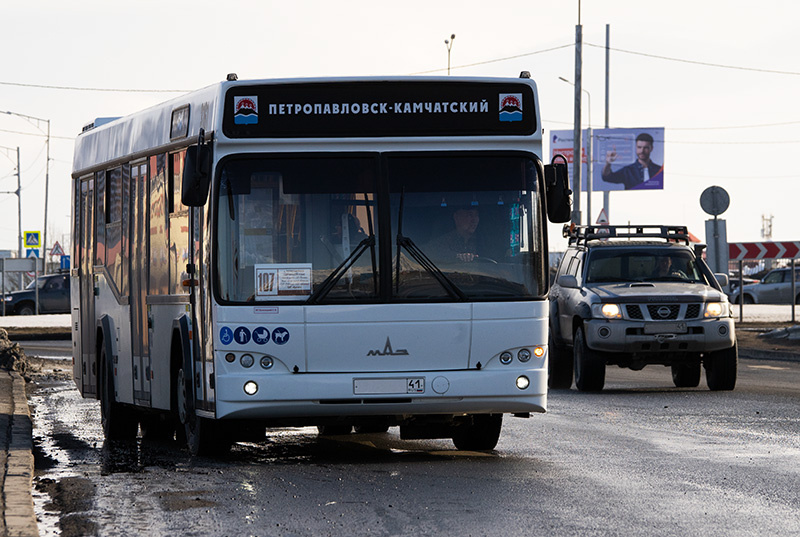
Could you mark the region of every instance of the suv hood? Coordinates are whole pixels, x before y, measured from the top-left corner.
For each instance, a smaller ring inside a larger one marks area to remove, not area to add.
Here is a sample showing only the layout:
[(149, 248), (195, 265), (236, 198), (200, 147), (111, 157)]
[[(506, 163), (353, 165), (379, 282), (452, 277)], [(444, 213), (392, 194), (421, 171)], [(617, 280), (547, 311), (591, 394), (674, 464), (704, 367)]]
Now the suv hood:
[(727, 301), (727, 296), (706, 284), (698, 283), (672, 282), (632, 282), (630, 283), (596, 284), (587, 284), (586, 289), (595, 294), (604, 302), (681, 302), (706, 302)]

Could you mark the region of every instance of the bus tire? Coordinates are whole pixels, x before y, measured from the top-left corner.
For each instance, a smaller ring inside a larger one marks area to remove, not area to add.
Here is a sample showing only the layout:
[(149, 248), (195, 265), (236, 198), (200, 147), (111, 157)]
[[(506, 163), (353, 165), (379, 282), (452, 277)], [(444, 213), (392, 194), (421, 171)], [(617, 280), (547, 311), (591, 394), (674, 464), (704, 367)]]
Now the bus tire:
[(454, 429), (452, 440), (456, 448), (463, 451), (489, 451), (494, 449), (498, 443), (502, 425), (502, 414), (480, 414), (478, 415), (472, 415), (472, 424), (457, 425)]
[(573, 381), (573, 361), (572, 357), (568, 355), (563, 345), (557, 344), (553, 335), (551, 326), (549, 335), (548, 346), (549, 351), (548, 364), (548, 386), (552, 389), (570, 389)]
[(605, 379), (605, 372), (606, 366), (602, 354), (589, 348), (586, 343), (583, 326), (576, 330), (573, 347), (574, 362), (575, 384), (579, 391), (602, 391)]
[(99, 386), (101, 407), (101, 423), (105, 438), (109, 440), (134, 440), (138, 429), (138, 422), (134, 417), (134, 411), (117, 402), (115, 397), (112, 364), (107, 358), (105, 346), (101, 342), (100, 349), (100, 369), (101, 377)]
[(193, 412), (194, 404), (190, 405), (189, 397), (193, 397), (191, 379), (186, 377), (183, 367), (176, 374), (176, 389), (179, 417), (185, 432), (186, 444), (191, 455), (196, 456), (214, 456), (223, 455), (229, 451), (233, 443), (229, 435), (223, 434), (222, 428), (219, 423), (215, 420), (198, 416)]
[(707, 353), (704, 362), (706, 373), (706, 378), (709, 389), (713, 391), (729, 391), (734, 389), (736, 384), (738, 363), (738, 349), (736, 343), (732, 348)]

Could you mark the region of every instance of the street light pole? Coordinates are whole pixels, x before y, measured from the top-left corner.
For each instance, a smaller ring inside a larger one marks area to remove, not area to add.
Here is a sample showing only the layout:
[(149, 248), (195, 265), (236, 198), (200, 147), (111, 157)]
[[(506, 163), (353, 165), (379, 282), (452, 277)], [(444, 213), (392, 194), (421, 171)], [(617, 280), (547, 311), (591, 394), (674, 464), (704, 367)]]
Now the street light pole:
[(455, 38), (455, 34), (451, 34), (450, 38), (449, 39), (445, 39), (444, 43), (446, 44), (448, 55), (448, 60), (447, 71), (448, 77), (450, 74), (450, 62), (451, 50), (453, 42)]
[[(44, 260), (44, 266), (43, 273), (47, 274), (47, 231), (48, 209), (49, 186), (50, 140), (50, 120), (8, 111), (3, 111), (2, 113), (23, 118), (32, 123), (36, 121), (35, 127), (46, 134), (46, 167), (45, 188), (44, 211), (44, 223), (42, 249), (42, 257)], [(40, 127), (40, 122), (45, 122), (47, 126), (46, 132)], [(22, 241), (20, 233), (20, 241)]]

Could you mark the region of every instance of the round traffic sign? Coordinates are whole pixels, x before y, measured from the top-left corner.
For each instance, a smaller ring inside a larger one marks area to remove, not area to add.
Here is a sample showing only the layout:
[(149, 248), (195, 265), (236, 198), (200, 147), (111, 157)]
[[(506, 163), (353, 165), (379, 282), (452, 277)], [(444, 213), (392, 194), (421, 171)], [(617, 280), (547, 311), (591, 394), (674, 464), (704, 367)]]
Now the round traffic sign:
[(729, 208), (730, 200), (728, 193), (721, 187), (717, 186), (711, 186), (704, 190), (700, 197), (700, 205), (705, 212), (713, 216), (717, 216), (725, 212)]

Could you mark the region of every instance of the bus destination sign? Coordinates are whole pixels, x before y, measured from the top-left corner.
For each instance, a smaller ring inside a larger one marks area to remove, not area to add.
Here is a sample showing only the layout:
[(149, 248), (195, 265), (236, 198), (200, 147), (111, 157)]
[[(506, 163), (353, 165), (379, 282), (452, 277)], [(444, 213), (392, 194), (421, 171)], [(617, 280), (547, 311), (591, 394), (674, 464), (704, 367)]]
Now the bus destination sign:
[(532, 88), (527, 83), (486, 82), (373, 81), (369, 82), (308, 83), (234, 86), (226, 93), (223, 133), (230, 138), (360, 137), (530, 135), (536, 132), (537, 118)]

